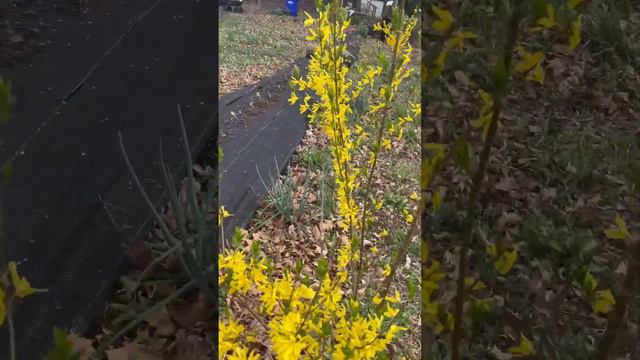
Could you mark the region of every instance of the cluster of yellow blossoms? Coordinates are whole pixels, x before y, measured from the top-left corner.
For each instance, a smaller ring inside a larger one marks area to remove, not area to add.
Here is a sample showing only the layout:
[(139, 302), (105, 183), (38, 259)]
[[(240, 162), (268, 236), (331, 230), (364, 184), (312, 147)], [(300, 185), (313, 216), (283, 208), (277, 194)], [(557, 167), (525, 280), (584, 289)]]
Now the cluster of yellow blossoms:
[[(387, 45), (392, 49), (394, 58), (388, 69), (375, 65), (358, 68), (361, 78), (355, 83), (347, 77), (348, 69), (343, 58), (346, 48), (346, 31), (350, 22), (343, 10), (328, 6), (323, 10), (319, 8), (319, 15), (317, 19), (308, 14), (305, 24), (309, 29), (310, 34), (306, 39), (318, 43), (310, 61), (306, 78), (293, 78), (292, 83), (295, 87), (290, 101), (293, 105), (299, 100), (296, 91), (310, 91), (317, 100), (311, 105), (312, 95), (307, 92), (300, 107), (302, 113), (310, 112), (309, 116), (312, 121), (318, 122), (321, 129), (327, 134), (332, 147), (333, 167), (336, 176), (338, 208), (345, 228), (356, 228), (362, 225), (359, 215), (362, 211), (354, 196), (354, 192), (361, 187), (359, 180), (360, 170), (352, 164), (352, 154), (363, 138), (369, 136), (359, 124), (352, 132), (348, 117), (352, 112), (351, 101), (361, 95), (364, 89), (373, 89), (375, 80), (387, 70), (390, 78), (387, 86), (382, 86), (368, 111), (369, 116), (388, 107), (395, 95), (401, 82), (409, 76), (413, 69), (407, 66), (413, 49), (409, 43), (409, 39), (418, 20), (411, 18), (401, 30), (393, 29), (391, 24), (375, 25), (374, 30), (382, 31), (385, 35)], [(397, 125), (391, 126), (392, 132), (400, 132), (403, 125), (420, 115), (420, 107), (418, 103), (412, 109), (412, 114), (399, 119)], [(378, 149), (371, 152), (370, 167)], [(389, 139), (380, 140), (384, 145), (390, 143)]]
[[(229, 303), (241, 298), (248, 300), (251, 294), (259, 297), (260, 309), (251, 313), (255, 316), (268, 320), (268, 334), (271, 341), (271, 351), (280, 359), (294, 359), (317, 358), (321, 355), (330, 354), (332, 359), (372, 359), (377, 354), (384, 351), (398, 333), (406, 329), (391, 323), (399, 311), (394, 305), (400, 301), (399, 293), (386, 297), (387, 306), (386, 311), (380, 314), (363, 314), (360, 310), (360, 304), (346, 299), (341, 288), (345, 281), (339, 275), (335, 281), (330, 277), (326, 267), (320, 271), (320, 280), (316, 287), (299, 278), (298, 273), (294, 277), (289, 273), (285, 273), (282, 278), (272, 279), (268, 272), (268, 267), (264, 258), (250, 257), (243, 251), (228, 250), (225, 254), (221, 254), (219, 260), (219, 286), (228, 289), (227, 298)], [(246, 328), (229, 316), (219, 322), (219, 350), (220, 358), (235, 359), (257, 359), (260, 355), (248, 347), (256, 341), (256, 334), (247, 332)], [(347, 263), (337, 264), (337, 272), (345, 272)]]

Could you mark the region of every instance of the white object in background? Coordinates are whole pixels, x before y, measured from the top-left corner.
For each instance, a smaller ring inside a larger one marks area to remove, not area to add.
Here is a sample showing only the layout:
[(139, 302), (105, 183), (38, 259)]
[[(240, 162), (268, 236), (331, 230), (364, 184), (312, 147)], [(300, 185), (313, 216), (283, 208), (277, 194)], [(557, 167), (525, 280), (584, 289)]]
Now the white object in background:
[[(382, 17), (382, 13), (384, 6), (385, 2), (380, 0), (369, 0), (369, 5), (373, 7), (375, 9), (373, 13), (374, 16), (378, 18)], [(393, 0), (389, 0), (386, 2), (387, 6), (387, 7), (392, 6), (394, 5), (395, 1)]]
[(374, 16), (378, 18), (381, 17), (382, 10), (384, 2), (377, 0), (373, 0), (369, 3), (375, 8), (374, 12)]

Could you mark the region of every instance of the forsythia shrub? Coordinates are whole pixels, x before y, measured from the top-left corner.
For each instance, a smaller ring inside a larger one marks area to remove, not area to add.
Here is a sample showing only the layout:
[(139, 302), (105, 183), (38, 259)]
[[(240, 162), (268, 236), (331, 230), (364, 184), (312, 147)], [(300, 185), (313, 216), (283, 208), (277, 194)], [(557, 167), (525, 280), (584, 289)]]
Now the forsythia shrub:
[[(305, 26), (309, 29), (308, 40), (316, 44), (305, 78), (296, 67), (292, 82), (291, 106), (300, 102), (300, 110), (327, 135), (331, 149), (341, 236), (344, 240), (337, 251), (336, 259), (319, 259), (316, 274), (302, 274), (302, 264), (288, 270), (279, 278), (273, 275), (272, 264), (254, 247), (252, 252), (230, 249), (219, 256), (219, 284), (226, 293), (226, 303), (239, 305), (263, 325), (261, 334), (251, 333), (233, 317), (232, 311), (226, 311), (219, 322), (219, 357), (230, 359), (257, 359), (260, 355), (249, 347), (259, 337), (268, 336), (272, 353), (279, 359), (321, 358), (340, 359), (372, 359), (386, 355), (388, 347), (404, 328), (397, 324), (401, 295), (390, 286), (397, 262), (385, 269), (382, 288), (367, 284), (374, 294), (372, 299), (358, 299), (360, 279), (365, 267), (363, 246), (365, 237), (370, 236), (373, 219), (371, 206), (379, 208), (380, 202), (372, 196), (372, 178), (381, 151), (390, 147), (390, 137), (401, 138), (403, 126), (420, 115), (420, 104), (413, 105), (408, 115), (393, 118), (389, 114), (399, 86), (413, 71), (408, 66), (412, 49), (409, 39), (417, 23), (415, 16), (407, 19), (400, 8), (394, 8), (392, 23), (376, 25), (376, 29), (384, 32), (391, 59), (381, 52), (379, 65), (358, 65), (359, 80), (354, 81), (349, 78), (349, 68), (345, 62), (346, 32), (350, 22), (345, 11), (336, 0), (324, 6), (317, 0), (318, 18), (306, 14)], [(365, 115), (375, 121), (376, 134), (370, 134), (350, 119), (353, 101), (360, 96), (369, 96), (369, 90), (377, 89), (373, 84), (380, 85)], [(367, 166), (359, 168), (353, 158), (356, 151), (360, 154), (368, 154)], [(415, 229), (415, 215), (404, 209), (402, 218)], [(370, 149), (362, 145), (362, 140), (373, 135), (373, 145)], [(241, 242), (242, 233), (236, 232), (235, 243)], [(298, 92), (307, 92), (301, 100)]]
[[(492, 297), (476, 298), (473, 291), (485, 288), (485, 284), (471, 274), (467, 275), (469, 264), (467, 257), (467, 248), (472, 247), (472, 229), (477, 207), (478, 198), (490, 156), (492, 142), (500, 126), (500, 112), (512, 82), (519, 80), (527, 80), (542, 85), (545, 79), (544, 65), (545, 54), (543, 46), (533, 47), (529, 40), (533, 38), (544, 44), (562, 39), (569, 51), (575, 50), (581, 41), (582, 16), (580, 12), (583, 6), (583, 0), (557, 1), (540, 0), (526, 1), (516, 0), (508, 2), (483, 3), (495, 11), (504, 11), (506, 23), (500, 34), (485, 33), (481, 36), (462, 27), (448, 10), (434, 5), (429, 9), (433, 17), (429, 23), (423, 24), (423, 60), (421, 78), (426, 88), (440, 77), (445, 69), (450, 56), (454, 51), (465, 52), (465, 41), (481, 39), (487, 44), (498, 43), (494, 49), (490, 44), (484, 49), (490, 57), (479, 62), (479, 56), (471, 60), (482, 67), (490, 63), (490, 83), (477, 89), (482, 106), (476, 119), (471, 122), (472, 126), (481, 130), (482, 139), (480, 157), (475, 161), (471, 145), (462, 137), (456, 138), (453, 144), (427, 143), (424, 147), (421, 181), (422, 191), (431, 193), (431, 202), (435, 211), (442, 204), (443, 196), (439, 189), (429, 189), (437, 172), (443, 168), (445, 162), (452, 158), (472, 180), (464, 223), (461, 230), (461, 250), (459, 254), (455, 303), (451, 312), (446, 305), (432, 300), (431, 296), (446, 275), (438, 271), (439, 265), (438, 261), (431, 261), (429, 266), (423, 266), (422, 283), (423, 326), (428, 325), (435, 334), (451, 332), (451, 341), (449, 349), (452, 359), (457, 360), (460, 356), (461, 343), (465, 314), (475, 317), (489, 312), (492, 306)], [(485, 254), (492, 262), (498, 275), (506, 276), (512, 268), (519, 255), (515, 244), (498, 243), (485, 245)], [(608, 312), (615, 301), (609, 290), (595, 290), (599, 282), (587, 271), (579, 284), (593, 300), (595, 312)], [(521, 333), (519, 345), (511, 347), (508, 352), (515, 356), (528, 356), (535, 353), (535, 344)], [(442, 47), (429, 57), (426, 41), (427, 34), (442, 40)], [(429, 264), (429, 252), (427, 240), (423, 238), (422, 261), (424, 265)], [(615, 236), (622, 236), (623, 230), (611, 230)], [(496, 35), (505, 37), (497, 42)], [(422, 343), (423, 349), (431, 344)], [(423, 99), (423, 104), (428, 103), (428, 99)]]

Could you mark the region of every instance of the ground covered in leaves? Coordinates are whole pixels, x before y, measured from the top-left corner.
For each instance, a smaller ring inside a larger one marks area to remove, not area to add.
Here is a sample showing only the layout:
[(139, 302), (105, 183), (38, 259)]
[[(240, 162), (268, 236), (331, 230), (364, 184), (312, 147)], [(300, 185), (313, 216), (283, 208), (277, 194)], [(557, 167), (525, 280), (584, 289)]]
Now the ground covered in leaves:
[[(108, 360), (127, 360), (140, 359), (151, 360), (168, 359), (173, 360), (184, 359), (203, 360), (212, 358), (216, 337), (214, 333), (214, 312), (213, 303), (197, 288), (178, 294), (178, 289), (190, 280), (187, 276), (175, 248), (165, 238), (157, 223), (144, 239), (134, 239), (129, 250), (129, 258), (130, 268), (120, 278), (116, 286), (114, 294), (107, 304), (103, 315), (98, 318), (94, 330), (84, 338), (73, 335), (68, 337), (75, 349), (86, 350), (84, 359), (89, 359), (88, 355), (107, 339), (130, 325), (132, 321), (142, 316), (142, 321), (133, 326), (106, 351), (105, 355)], [(207, 180), (214, 175), (211, 168), (195, 164), (194, 167), (195, 191), (199, 203), (203, 203)], [(170, 206), (165, 206), (159, 211), (170, 232), (175, 236), (181, 236), (176, 222), (175, 215)], [(188, 178), (179, 183), (178, 200), (185, 209), (189, 201)], [(217, 218), (215, 209), (212, 205), (209, 215), (211, 219)], [(141, 315), (148, 310), (148, 316)], [(188, 217), (187, 221), (194, 221)]]
[[(588, 359), (605, 330), (609, 307), (585, 294), (585, 286), (575, 282), (587, 271), (594, 277), (597, 291), (611, 290), (615, 297), (624, 291), (634, 291), (611, 355), (616, 359), (639, 359), (638, 347), (640, 299), (637, 288), (623, 288), (624, 277), (631, 267), (628, 246), (624, 241), (609, 238), (604, 231), (613, 228), (617, 212), (626, 223), (632, 237), (639, 237), (640, 213), (640, 125), (640, 75), (638, 71), (640, 22), (640, 10), (636, 4), (624, 13), (619, 3), (593, 1), (584, 15), (582, 43), (573, 53), (561, 44), (549, 49), (544, 60), (545, 77), (543, 85), (520, 82), (512, 90), (503, 107), (504, 111), (488, 169), (488, 178), (480, 195), (481, 211), (473, 231), (472, 276), (483, 284), (471, 292), (475, 300), (467, 304), (471, 319), (462, 349), (471, 358), (510, 359), (509, 348), (518, 344), (523, 333), (535, 346), (537, 359)], [(481, 75), (462, 71), (467, 60), (480, 53), (478, 43), (470, 42), (464, 52), (451, 61), (451, 68), (445, 71), (439, 84), (428, 90), (427, 130), (429, 141), (453, 145), (457, 139), (467, 137), (472, 149), (469, 156), (464, 148), (456, 153), (471, 162), (479, 157), (482, 140), (480, 128), (467, 132), (483, 104), (477, 90), (488, 81)], [(431, 249), (430, 258), (440, 262), (440, 270), (446, 274), (433, 298), (444, 304), (453, 304), (459, 245), (459, 236), (471, 182), (470, 175), (451, 163), (437, 178), (426, 195), (432, 203), (437, 194), (443, 204), (437, 210), (429, 210), (427, 234)], [(485, 255), (486, 246), (503, 243), (518, 254), (511, 271), (505, 274), (497, 272), (489, 256)], [(428, 330), (432, 357), (444, 359), (450, 333)], [(475, 14), (485, 12), (478, 6), (459, 22), (473, 23)], [(479, 299), (489, 299), (490, 305), (483, 310)], [(545, 44), (526, 44), (541, 47)]]
[(304, 56), (306, 47), (305, 37), (306, 33), (301, 20), (290, 16), (275, 13), (266, 6), (264, 8), (252, 3), (244, 5), (245, 11), (241, 13), (220, 12), (219, 31), (219, 97), (257, 82), (272, 75), (277, 71), (289, 65), (296, 59)]

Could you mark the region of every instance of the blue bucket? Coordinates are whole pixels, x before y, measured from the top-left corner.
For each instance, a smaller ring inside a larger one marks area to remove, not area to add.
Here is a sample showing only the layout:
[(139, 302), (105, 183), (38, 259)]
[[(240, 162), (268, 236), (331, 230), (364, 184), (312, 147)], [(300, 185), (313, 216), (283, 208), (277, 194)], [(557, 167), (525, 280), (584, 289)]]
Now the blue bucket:
[(298, 0), (285, 0), (286, 7), (289, 12), (292, 16), (297, 17), (298, 5)]

